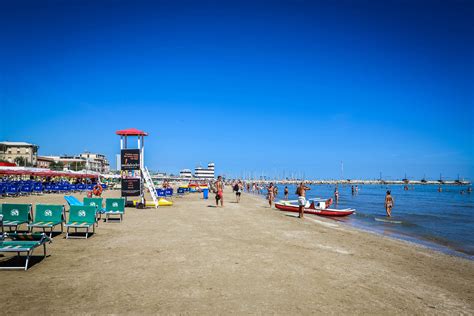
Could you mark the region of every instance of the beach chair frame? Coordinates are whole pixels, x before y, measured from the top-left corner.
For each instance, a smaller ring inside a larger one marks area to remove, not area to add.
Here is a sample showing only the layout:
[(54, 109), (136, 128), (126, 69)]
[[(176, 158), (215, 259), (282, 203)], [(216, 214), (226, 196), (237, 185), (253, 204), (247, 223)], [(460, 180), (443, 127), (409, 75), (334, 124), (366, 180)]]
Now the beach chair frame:
[[(46, 233), (46, 229), (49, 228), (49, 237), (51, 237), (54, 231), (54, 227), (61, 224), (61, 233), (65, 232), (64, 231), (64, 226), (66, 219), (65, 209), (64, 205), (42, 204), (37, 204), (35, 208), (34, 221), (27, 225), (32, 233), (34, 228), (41, 228), (43, 231), (43, 233)], [(38, 216), (42, 220), (38, 222)], [(53, 217), (49, 220), (48, 217)], [(40, 216), (39, 214), (44, 214)]]
[[(65, 226), (66, 226), (66, 239), (74, 238), (81, 239), (87, 239), (89, 236), (91, 226), (92, 228), (92, 233), (95, 233), (95, 225), (97, 221), (96, 212), (97, 214), (97, 208), (93, 206), (86, 205), (82, 206), (72, 205), (69, 211), (69, 219)], [(84, 237), (80, 236), (70, 236), (70, 228), (74, 228), (74, 233), (79, 233), (77, 229), (86, 229)]]
[(122, 198), (107, 198), (106, 200), (105, 217), (106, 217), (105, 221), (108, 222), (110, 216), (114, 215), (118, 215), (119, 217), (119, 222), (122, 222), (125, 211), (125, 200)]
[[(2, 227), (8, 227), (10, 232), (12, 231), (12, 227), (15, 227), (14, 231), (16, 234), (18, 227), (24, 224), (29, 224), (33, 217), (32, 214), (32, 204), (22, 204), (4, 203), (2, 206), (2, 212), (3, 216)], [(16, 220), (15, 217), (19, 217)]]
[[(47, 254), (46, 244), (51, 242), (52, 240), (43, 233), (41, 235), (37, 235), (28, 233), (3, 233), (0, 239), (0, 252), (9, 253), (14, 252), (18, 253), (17, 254), (20, 258), (22, 253), (26, 253), (26, 261), (24, 266), (10, 266), (0, 267), (1, 270), (22, 270), (26, 271), (31, 257), (35, 249), (43, 245), (43, 258), (45, 258)], [(12, 239), (11, 241), (5, 241), (6, 237)]]

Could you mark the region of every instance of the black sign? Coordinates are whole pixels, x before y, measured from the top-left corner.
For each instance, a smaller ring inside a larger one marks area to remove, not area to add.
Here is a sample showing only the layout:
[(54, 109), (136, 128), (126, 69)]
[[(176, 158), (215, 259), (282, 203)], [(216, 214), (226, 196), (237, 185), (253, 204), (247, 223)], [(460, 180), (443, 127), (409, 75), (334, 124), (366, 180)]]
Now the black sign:
[(121, 184), (121, 195), (122, 197), (129, 196), (140, 196), (140, 190), (141, 182), (140, 184), (141, 179), (139, 178), (123, 178)]
[(122, 149), (121, 152), (121, 170), (139, 170), (140, 168), (140, 150), (138, 149)]

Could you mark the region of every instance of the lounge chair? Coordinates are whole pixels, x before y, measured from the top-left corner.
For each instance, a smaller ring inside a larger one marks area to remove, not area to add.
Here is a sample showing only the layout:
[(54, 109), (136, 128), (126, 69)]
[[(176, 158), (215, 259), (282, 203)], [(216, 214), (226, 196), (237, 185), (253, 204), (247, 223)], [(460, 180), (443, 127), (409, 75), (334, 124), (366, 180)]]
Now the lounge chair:
[(31, 204), (11, 204), (5, 203), (2, 208), (3, 220), (3, 226), (8, 227), (10, 231), (14, 226), (14, 232), (18, 231), (18, 227), (23, 224), (27, 224), (31, 221), (32, 217), (32, 208)]
[(106, 222), (107, 222), (110, 216), (113, 215), (119, 215), (120, 219), (120, 223), (123, 219), (123, 217), (125, 210), (125, 200), (122, 198), (107, 198), (106, 201), (106, 206), (105, 210)]
[[(89, 230), (92, 226), (92, 232), (95, 233), (95, 229), (97, 208), (94, 206), (83, 206), (71, 205), (69, 212), (69, 219), (66, 225), (66, 239), (73, 238), (83, 238), (87, 239), (89, 235), (90, 231)], [(69, 228), (74, 228), (76, 233), (78, 228), (86, 229), (85, 237), (75, 236), (69, 236)]]
[(75, 197), (74, 196), (70, 196), (66, 195), (64, 198), (68, 204), (70, 206), (77, 205), (75, 206), (80, 206), (85, 205), (81, 202)]
[[(97, 219), (98, 221), (100, 220), (102, 215), (105, 211), (103, 207), (103, 198), (92, 198), (84, 197), (83, 201), (83, 205), (87, 205), (94, 206), (97, 208)], [(98, 226), (98, 222), (97, 223)]]
[(41, 228), (46, 233), (46, 228), (50, 228), (49, 237), (52, 237), (53, 230), (56, 225), (61, 225), (61, 234), (63, 231), (63, 227), (66, 218), (65, 213), (65, 209), (63, 205), (57, 205), (37, 204), (35, 208), (35, 212), (34, 221), (28, 225), (32, 233), (34, 228)]
[(0, 253), (9, 252), (15, 252), (19, 257), (22, 253), (26, 253), (26, 262), (24, 266), (0, 266), (0, 269), (22, 269), (27, 270), (30, 257), (32, 254), (35, 248), (43, 246), (43, 256), (46, 257), (46, 244), (51, 242), (51, 239), (43, 233), (5, 233), (0, 236)]

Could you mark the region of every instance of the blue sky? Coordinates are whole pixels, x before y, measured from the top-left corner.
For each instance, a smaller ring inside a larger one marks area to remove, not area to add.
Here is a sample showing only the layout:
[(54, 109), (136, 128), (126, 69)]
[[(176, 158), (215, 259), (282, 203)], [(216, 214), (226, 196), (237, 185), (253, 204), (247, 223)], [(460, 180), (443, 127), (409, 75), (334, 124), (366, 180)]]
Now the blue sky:
[(474, 101), (474, 3), (470, 1), (250, 1), (231, 2), (189, 1), (2, 1), (0, 5), (0, 109), (2, 114), (0, 140), (33, 142), (40, 146), (40, 154), (71, 154), (86, 150), (104, 153), (112, 160), (119, 148), (118, 129), (134, 127), (148, 131), (146, 162), (150, 169), (173, 172), (214, 161), (218, 173), (237, 176), (250, 173), (279, 176), (295, 173), (314, 178), (340, 178), (340, 161), (344, 161), (344, 178), (376, 178), (380, 171), (386, 178), (421, 177), (472, 177), (474, 173), (473, 111)]

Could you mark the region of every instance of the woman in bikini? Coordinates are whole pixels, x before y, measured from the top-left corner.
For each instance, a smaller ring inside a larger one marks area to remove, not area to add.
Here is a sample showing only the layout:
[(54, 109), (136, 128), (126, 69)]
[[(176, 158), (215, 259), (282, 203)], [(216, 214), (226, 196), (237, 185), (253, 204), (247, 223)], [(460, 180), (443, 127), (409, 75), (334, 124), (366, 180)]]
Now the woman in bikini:
[(271, 184), (267, 187), (268, 192), (267, 195), (267, 200), (268, 198), (270, 209), (272, 206), (272, 202), (274, 199), (274, 188), (273, 183), (269, 183)]
[(391, 212), (394, 205), (394, 200), (392, 196), (390, 191), (387, 191), (386, 194), (385, 201), (385, 205), (387, 216), (387, 217), (391, 217)]

